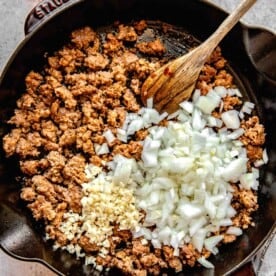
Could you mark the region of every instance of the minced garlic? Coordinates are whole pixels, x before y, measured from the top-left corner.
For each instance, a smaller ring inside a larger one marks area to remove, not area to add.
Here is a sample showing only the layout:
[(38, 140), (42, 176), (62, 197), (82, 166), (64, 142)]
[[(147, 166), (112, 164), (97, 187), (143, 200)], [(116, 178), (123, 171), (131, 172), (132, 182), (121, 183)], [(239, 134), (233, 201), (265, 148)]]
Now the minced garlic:
[[(69, 240), (75, 237), (79, 237), (84, 233), (90, 240), (90, 242), (100, 246), (102, 254), (109, 252), (103, 249), (110, 247), (108, 237), (112, 236), (114, 224), (118, 225), (120, 230), (133, 230), (137, 227), (141, 217), (141, 215), (135, 205), (135, 199), (132, 190), (126, 188), (124, 183), (118, 183), (114, 184), (109, 176), (98, 167), (89, 164), (86, 169), (86, 175), (90, 182), (82, 184), (82, 191), (83, 195), (81, 201), (82, 207), (82, 211), (81, 215), (72, 212), (64, 213), (64, 220), (59, 229), (62, 232), (67, 236)], [(69, 249), (72, 253), (72, 248)]]

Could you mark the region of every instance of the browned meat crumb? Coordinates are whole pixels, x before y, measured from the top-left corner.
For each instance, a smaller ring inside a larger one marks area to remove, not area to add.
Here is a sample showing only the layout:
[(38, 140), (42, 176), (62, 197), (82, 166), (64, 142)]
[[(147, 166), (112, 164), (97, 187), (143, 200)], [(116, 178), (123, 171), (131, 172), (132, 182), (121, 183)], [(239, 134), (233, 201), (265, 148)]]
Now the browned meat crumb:
[(120, 42), (113, 34), (109, 33), (108, 35), (107, 33), (106, 40), (107, 40), (105, 44), (103, 45), (104, 51), (105, 54), (111, 55), (115, 52), (119, 51), (123, 48), (123, 44), (121, 40)]
[(31, 187), (26, 187), (22, 188), (21, 194), (21, 198), (27, 201), (34, 201), (36, 196), (36, 194), (35, 190)]
[(62, 171), (65, 166), (66, 160), (64, 156), (62, 155), (57, 151), (50, 151), (46, 158), (49, 164), (49, 168), (46, 170), (44, 174), (47, 179), (54, 183), (62, 183), (64, 180), (63, 176)]
[(27, 90), (25, 90), (31, 94), (33, 94), (39, 86), (43, 81), (43, 77), (38, 73), (33, 71), (31, 71), (27, 76), (25, 79), (25, 82)]
[(213, 52), (209, 58), (207, 62), (207, 64), (213, 64), (222, 59), (225, 59), (222, 56), (221, 48), (220, 47), (216, 47), (216, 48)]
[[(39, 147), (42, 146), (42, 141), (40, 138), (39, 134), (32, 133), (32, 134), (29, 133), (26, 138), (21, 137), (18, 141), (17, 144), (15, 152), (20, 156), (23, 158), (30, 157), (37, 157), (40, 153)], [(34, 138), (34, 140), (31, 139)]]
[(248, 144), (255, 146), (259, 146), (264, 144), (265, 140), (265, 133), (264, 126), (259, 123), (259, 119), (257, 116), (253, 116), (246, 121), (244, 121), (241, 123), (241, 127), (245, 129), (245, 133), (244, 134), (240, 139), (245, 145), (249, 145)]
[[(210, 89), (211, 89), (215, 86), (220, 86), (231, 87), (233, 84), (233, 79), (231, 75), (224, 69), (227, 62), (226, 61), (222, 56), (221, 50), (218, 46), (213, 52), (210, 57), (209, 59), (204, 66), (201, 72), (196, 84), (196, 88), (200, 89), (202, 94), (204, 95), (208, 93)], [(232, 107), (229, 103), (228, 108)]]
[(34, 175), (39, 174), (40, 171), (42, 171), (49, 166), (49, 163), (47, 159), (41, 159), (39, 160), (32, 160), (20, 161), (20, 168), (23, 173), (29, 175)]
[(71, 41), (75, 44), (77, 48), (81, 49), (84, 48), (88, 48), (88, 46), (95, 41), (97, 35), (96, 34), (90, 27), (85, 27), (83, 28), (82, 28), (72, 32), (71, 37)]
[(133, 254), (138, 256), (150, 253), (150, 248), (149, 244), (145, 245), (144, 246), (141, 242), (141, 240), (133, 240), (132, 243), (133, 246), (132, 251)]
[(134, 27), (130, 26), (127, 26), (120, 24), (118, 28), (119, 28), (117, 38), (120, 40), (128, 41), (129, 42), (133, 42), (137, 40), (137, 35), (135, 31)]
[(219, 71), (217, 75), (215, 77), (214, 85), (217, 86), (223, 86), (227, 88), (231, 87), (232, 83), (233, 83), (233, 79), (232, 75), (230, 75), (226, 70), (222, 70), (220, 71)]
[(21, 129), (17, 128), (13, 129), (12, 129), (11, 133), (7, 134), (3, 139), (3, 148), (5, 152), (7, 157), (11, 156), (12, 155), (16, 152), (17, 144), (21, 136)]
[(84, 59), (84, 65), (88, 67), (89, 69), (97, 71), (98, 70), (102, 70), (107, 66), (109, 62), (108, 58), (104, 57), (102, 54), (98, 53), (94, 53), (93, 55), (90, 55)]
[(252, 218), (249, 213), (245, 210), (240, 210), (238, 214), (232, 219), (233, 223), (233, 226), (235, 226), (239, 227), (243, 229), (247, 229), (252, 223)]
[(239, 197), (241, 204), (243, 204), (250, 213), (251, 210), (255, 210), (257, 206), (257, 197), (253, 192), (252, 190), (241, 190), (239, 193)]
[(154, 266), (158, 264), (159, 269), (163, 267), (166, 267), (166, 263), (161, 259), (156, 256), (156, 255), (152, 253), (148, 253), (150, 254), (144, 255), (142, 256), (140, 260), (141, 264), (145, 267), (150, 267)]
[(77, 103), (72, 94), (66, 87), (62, 86), (55, 88), (55, 92), (56, 96), (62, 100), (65, 104), (65, 107), (69, 108), (67, 109), (73, 108), (75, 107)]
[(156, 39), (156, 40), (148, 42), (143, 42), (139, 43), (136, 45), (140, 52), (141, 52), (145, 54), (151, 55), (155, 55), (159, 56), (165, 53), (166, 52), (166, 48), (165, 47), (161, 41), (160, 39)]
[(56, 141), (57, 143), (57, 136), (59, 133), (58, 127), (51, 121), (42, 121), (41, 124), (41, 135), (47, 139), (48, 140), (55, 143)]
[(96, 261), (98, 265), (104, 266), (108, 266), (112, 260), (112, 257), (108, 255), (108, 256), (103, 257), (98, 255), (96, 258)]
[(67, 131), (66, 129), (59, 139), (59, 145), (62, 147), (67, 147), (73, 145), (76, 141), (76, 130), (72, 129), (68, 129)]
[(90, 252), (94, 252), (99, 250), (100, 249), (97, 245), (90, 242), (88, 237), (84, 236), (81, 236), (78, 241), (80, 246), (84, 249), (84, 251), (88, 253)]
[[(67, 74), (71, 73), (77, 69), (81, 64), (82, 60), (83, 62), (84, 53), (78, 49), (72, 49), (68, 47), (67, 49), (65, 46), (65, 48), (59, 51), (59, 61), (60, 69), (63, 69)], [(51, 77), (50, 78), (53, 82), (53, 78)]]
[(135, 133), (135, 137), (137, 141), (141, 141), (145, 139), (148, 134), (148, 130), (146, 129), (144, 130), (140, 130)]
[(119, 154), (129, 158), (134, 158), (138, 161), (141, 157), (142, 149), (142, 145), (138, 142), (132, 141), (128, 144), (115, 145), (113, 152), (114, 156), (115, 155)]
[(127, 241), (132, 238), (132, 235), (130, 231), (128, 230), (120, 230), (118, 225), (116, 225), (113, 230), (115, 236), (116, 236), (125, 241)]
[(181, 256), (185, 261), (188, 265), (192, 267), (195, 266), (196, 261), (197, 259), (200, 255), (201, 254), (197, 252), (191, 243), (187, 244), (189, 245), (185, 245), (181, 248), (180, 252)]
[(237, 238), (237, 236), (233, 235), (225, 234), (223, 239), (223, 243), (230, 243), (236, 240)]
[(147, 22), (144, 20), (140, 20), (139, 22), (135, 22), (134, 25), (135, 30), (139, 33), (143, 32), (147, 27)]
[(74, 182), (78, 184), (81, 184), (85, 182), (86, 180), (86, 178), (84, 170), (85, 164), (85, 159), (83, 155), (77, 154), (67, 161), (67, 162), (63, 170), (63, 174), (64, 178), (70, 180), (70, 182)]
[(198, 79), (198, 81), (204, 81), (208, 83), (211, 82), (216, 75), (217, 74), (217, 70), (215, 68), (208, 64), (205, 64)]
[(226, 111), (234, 109), (235, 107), (242, 104), (242, 102), (239, 98), (235, 96), (231, 96), (227, 95), (227, 96), (223, 98), (223, 110)]
[(43, 219), (47, 221), (50, 221), (54, 219), (56, 215), (56, 213), (53, 208), (52, 203), (48, 200), (42, 195), (38, 195), (33, 203), (28, 204), (28, 206), (33, 212), (33, 217), (37, 220)]
[(248, 159), (249, 157), (250, 162), (254, 162), (254, 161), (262, 159), (263, 155), (263, 150), (260, 146), (256, 146), (249, 144), (246, 147), (247, 153)]
[[(72, 211), (77, 213), (81, 212), (82, 207), (81, 204), (82, 193), (81, 188), (80, 186), (77, 186), (73, 184), (69, 184), (68, 187), (68, 196), (69, 200), (68, 203)], [(70, 179), (69, 181), (71, 181)]]
[(178, 257), (173, 257), (175, 258), (170, 259), (168, 263), (170, 264), (168, 265), (176, 271), (176, 272), (180, 272), (182, 270), (183, 266), (182, 262), (181, 261)]
[(67, 238), (65, 234), (64, 234), (55, 227), (57, 226), (54, 226), (50, 224), (46, 226), (46, 231), (49, 237), (54, 240), (57, 240), (59, 244), (62, 244), (60, 245), (65, 246), (67, 243)]
[(127, 90), (126, 90), (124, 95), (123, 98), (124, 101), (123, 101), (128, 110), (135, 112), (137, 112), (139, 110), (140, 106), (137, 102), (134, 95), (133, 95), (129, 89)]
[(209, 85), (206, 81), (202, 80), (203, 81), (198, 81), (196, 84), (196, 88), (201, 90), (202, 95), (206, 95), (213, 87), (213, 85), (211, 82)]

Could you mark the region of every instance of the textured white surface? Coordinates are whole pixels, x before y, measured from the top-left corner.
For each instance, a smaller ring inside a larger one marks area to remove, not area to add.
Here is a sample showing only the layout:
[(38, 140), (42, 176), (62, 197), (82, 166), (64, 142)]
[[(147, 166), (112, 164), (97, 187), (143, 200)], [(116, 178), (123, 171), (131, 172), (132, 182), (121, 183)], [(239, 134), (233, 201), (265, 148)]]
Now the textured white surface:
[[(31, 9), (39, 0), (0, 0), (0, 72), (1, 72), (5, 64), (17, 45), (24, 37), (24, 21), (28, 13)], [(259, 26), (270, 30), (276, 34), (276, 0), (257, 0), (256, 4), (251, 9), (242, 19), (243, 23), (253, 26)], [(274, 237), (266, 247), (267, 250), (261, 249), (255, 259), (254, 266), (258, 276), (276, 276), (276, 238)], [(16, 261), (12, 266), (7, 263), (10, 258), (0, 251), (0, 275), (15, 275), (19, 270), (21, 275), (26, 275), (28, 262), (23, 266)], [(223, 9), (229, 12), (241, 1), (239, 0), (205, 0), (219, 5)], [(34, 267), (30, 263), (29, 275), (49, 275), (42, 267), (35, 271)], [(3, 263), (7, 264), (4, 267)]]
[[(276, 33), (276, 0), (257, 0), (256, 2), (250, 9), (242, 18), (242, 22), (248, 25), (253, 26), (263, 27), (275, 33)], [(208, 2), (214, 3), (216, 4), (226, 11), (231, 12), (240, 2), (240, 0), (205, 0)]]

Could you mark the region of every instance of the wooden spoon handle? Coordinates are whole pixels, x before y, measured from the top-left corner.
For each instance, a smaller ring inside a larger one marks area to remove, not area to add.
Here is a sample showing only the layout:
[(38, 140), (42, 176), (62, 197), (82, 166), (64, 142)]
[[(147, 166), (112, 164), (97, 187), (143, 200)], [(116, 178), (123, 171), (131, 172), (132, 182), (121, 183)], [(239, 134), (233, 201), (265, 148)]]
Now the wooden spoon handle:
[(214, 33), (202, 44), (203, 48), (207, 45), (208, 45), (209, 50), (206, 57), (210, 56), (213, 51), (216, 47), (230, 30), (231, 30), (240, 19), (249, 9), (256, 1), (257, 0), (245, 0), (240, 3), (230, 15), (225, 19)]

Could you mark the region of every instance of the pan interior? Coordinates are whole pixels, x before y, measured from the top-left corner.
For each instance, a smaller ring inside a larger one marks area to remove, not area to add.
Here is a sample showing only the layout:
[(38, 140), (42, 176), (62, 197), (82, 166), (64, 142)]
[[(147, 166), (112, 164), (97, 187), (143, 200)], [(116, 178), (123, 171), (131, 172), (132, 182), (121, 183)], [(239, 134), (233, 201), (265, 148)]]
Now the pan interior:
[[(65, 37), (74, 29), (88, 24), (101, 33), (111, 32), (114, 27), (112, 22), (118, 19), (125, 23), (140, 19), (150, 19), (148, 30), (141, 40), (146, 41), (153, 38), (160, 38), (165, 44), (168, 50), (167, 59), (171, 59), (184, 53), (196, 45), (213, 31), (214, 26), (226, 15), (202, 3), (191, 3), (191, 1), (163, 1), (130, 1), (126, 4), (121, 1), (104, 1), (106, 6), (102, 6), (101, 1), (85, 1), (62, 13), (37, 30), (32, 37), (28, 38), (21, 47), (17, 55), (13, 57), (2, 81), (0, 88), (1, 144), (3, 135), (9, 130), (5, 122), (10, 116), (15, 106), (15, 101), (24, 90), (24, 77), (31, 69), (40, 70), (45, 62), (44, 52), (51, 53), (67, 42)], [(82, 266), (81, 262), (65, 252), (53, 251), (50, 243), (43, 241), (43, 225), (34, 221), (19, 196), (20, 184), (20, 174), (16, 159), (6, 159), (1, 146), (0, 159), (0, 217), (2, 222), (0, 226), (0, 241), (2, 246), (14, 254), (25, 258), (38, 259), (45, 261), (52, 267), (65, 274), (72, 275), (85, 275), (95, 273), (89, 268)], [(229, 272), (245, 260), (259, 245), (269, 232), (275, 219), (275, 196), (275, 174), (272, 163), (263, 173), (262, 186), (259, 197), (260, 208), (255, 215), (256, 227), (248, 230), (234, 243), (220, 248), (220, 254), (211, 258), (216, 267), (216, 274), (221, 275)], [(258, 78), (252, 70), (240, 41), (242, 29), (238, 26), (222, 45), (222, 50), (229, 62), (229, 69), (235, 78), (235, 82), (245, 98), (256, 103), (258, 115), (263, 119), (262, 102), (259, 98), (256, 80)], [(269, 137), (273, 132), (268, 124), (268, 144), (271, 148), (270, 155), (275, 154), (273, 136)], [(185, 271), (191, 275), (206, 275), (209, 273), (201, 269)], [(197, 17), (202, 19), (204, 27), (201, 31), (196, 24), (196, 19), (192, 18), (191, 14), (197, 14)], [(168, 32), (164, 33), (162, 27), (164, 23), (172, 25)], [(275, 109), (270, 115), (267, 121), (272, 120)], [(160, 12), (155, 9), (158, 2)], [(113, 271), (113, 275), (119, 275), (117, 271)], [(237, 44), (229, 43), (232, 39)], [(265, 97), (270, 97), (268, 92)], [(270, 99), (264, 99), (265, 103)]]

